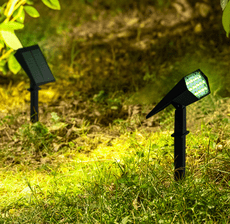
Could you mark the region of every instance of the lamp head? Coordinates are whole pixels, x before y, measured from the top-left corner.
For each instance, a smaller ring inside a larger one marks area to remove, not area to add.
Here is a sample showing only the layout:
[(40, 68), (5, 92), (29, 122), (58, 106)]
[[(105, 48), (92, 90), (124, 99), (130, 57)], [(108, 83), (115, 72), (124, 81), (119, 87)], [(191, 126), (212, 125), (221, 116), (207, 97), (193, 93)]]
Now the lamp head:
[(164, 109), (170, 104), (174, 105), (178, 105), (186, 106), (199, 100), (211, 93), (208, 81), (208, 79), (200, 69), (197, 70), (182, 78), (174, 87), (157, 105), (146, 117), (147, 118), (148, 118), (154, 115)]

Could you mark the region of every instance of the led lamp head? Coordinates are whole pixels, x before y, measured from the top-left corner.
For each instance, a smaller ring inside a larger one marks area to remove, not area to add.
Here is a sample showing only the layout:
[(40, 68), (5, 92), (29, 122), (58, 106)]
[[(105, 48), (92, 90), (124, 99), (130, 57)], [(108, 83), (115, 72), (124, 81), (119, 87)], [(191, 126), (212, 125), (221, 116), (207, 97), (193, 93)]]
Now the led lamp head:
[(173, 106), (177, 105), (186, 106), (197, 101), (210, 94), (210, 90), (209, 86), (208, 79), (200, 69), (197, 70), (182, 78), (174, 87), (157, 105), (146, 117), (147, 118), (148, 118), (154, 115), (164, 109), (169, 105), (172, 104)]

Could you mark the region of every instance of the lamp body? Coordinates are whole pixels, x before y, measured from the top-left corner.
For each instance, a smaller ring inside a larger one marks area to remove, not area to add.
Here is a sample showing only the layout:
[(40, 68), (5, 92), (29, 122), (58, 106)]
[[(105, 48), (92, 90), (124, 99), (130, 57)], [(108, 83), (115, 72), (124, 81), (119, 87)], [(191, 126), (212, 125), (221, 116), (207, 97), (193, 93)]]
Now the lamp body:
[(174, 133), (170, 136), (174, 137), (174, 164), (175, 168), (174, 173), (174, 179), (177, 181), (185, 177), (186, 142), (186, 135), (190, 132), (186, 130), (186, 106), (187, 106), (201, 99), (211, 93), (208, 81), (208, 79), (200, 69), (198, 69), (181, 79), (155, 107), (146, 117), (147, 119), (152, 116), (164, 109), (171, 104), (176, 108), (175, 113), (175, 120)]

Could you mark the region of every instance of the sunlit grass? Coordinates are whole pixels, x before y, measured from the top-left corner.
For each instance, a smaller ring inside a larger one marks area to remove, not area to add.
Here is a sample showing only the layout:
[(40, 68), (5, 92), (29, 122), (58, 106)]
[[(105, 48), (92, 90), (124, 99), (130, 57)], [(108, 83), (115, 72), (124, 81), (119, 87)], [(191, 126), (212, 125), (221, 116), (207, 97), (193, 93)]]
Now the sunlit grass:
[[(172, 221), (189, 223), (195, 222), (221, 222), (228, 223), (229, 203), (229, 174), (228, 170), (229, 164), (229, 150), (224, 146), (217, 148), (215, 142), (220, 135), (202, 124), (197, 133), (190, 133), (187, 138), (186, 180), (176, 183), (173, 179), (173, 140), (170, 136), (172, 132), (171, 128), (150, 134), (137, 130), (131, 134), (128, 132), (111, 141), (109, 146), (105, 145), (111, 140), (107, 136), (99, 135), (91, 140), (86, 133), (82, 132), (82, 138), (87, 140), (88, 147), (99, 139), (102, 143), (94, 150), (87, 154), (75, 153), (76, 146), (56, 153), (52, 153), (43, 160), (43, 166), (31, 171), (30, 165), (10, 170), (2, 169), (1, 176), (1, 201), (1, 208), (2, 220), (17, 220), (24, 223), (30, 222), (36, 213), (36, 224), (49, 221), (55, 223), (64, 220), (70, 222), (119, 223), (125, 220), (138, 223), (143, 222), (171, 223)], [(48, 161), (55, 158), (58, 162), (57, 166)], [(217, 177), (220, 172), (222, 176)]]

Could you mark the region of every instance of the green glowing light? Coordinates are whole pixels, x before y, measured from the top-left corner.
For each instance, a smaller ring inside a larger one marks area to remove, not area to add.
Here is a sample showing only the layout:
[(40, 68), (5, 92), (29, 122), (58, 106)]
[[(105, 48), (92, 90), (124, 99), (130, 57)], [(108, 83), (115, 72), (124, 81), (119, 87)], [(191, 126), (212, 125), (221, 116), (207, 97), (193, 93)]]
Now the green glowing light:
[(208, 86), (206, 81), (204, 77), (199, 73), (201, 72), (195, 72), (185, 77), (185, 82), (188, 89), (191, 93), (192, 93), (199, 99), (204, 96), (208, 94), (209, 92)]

